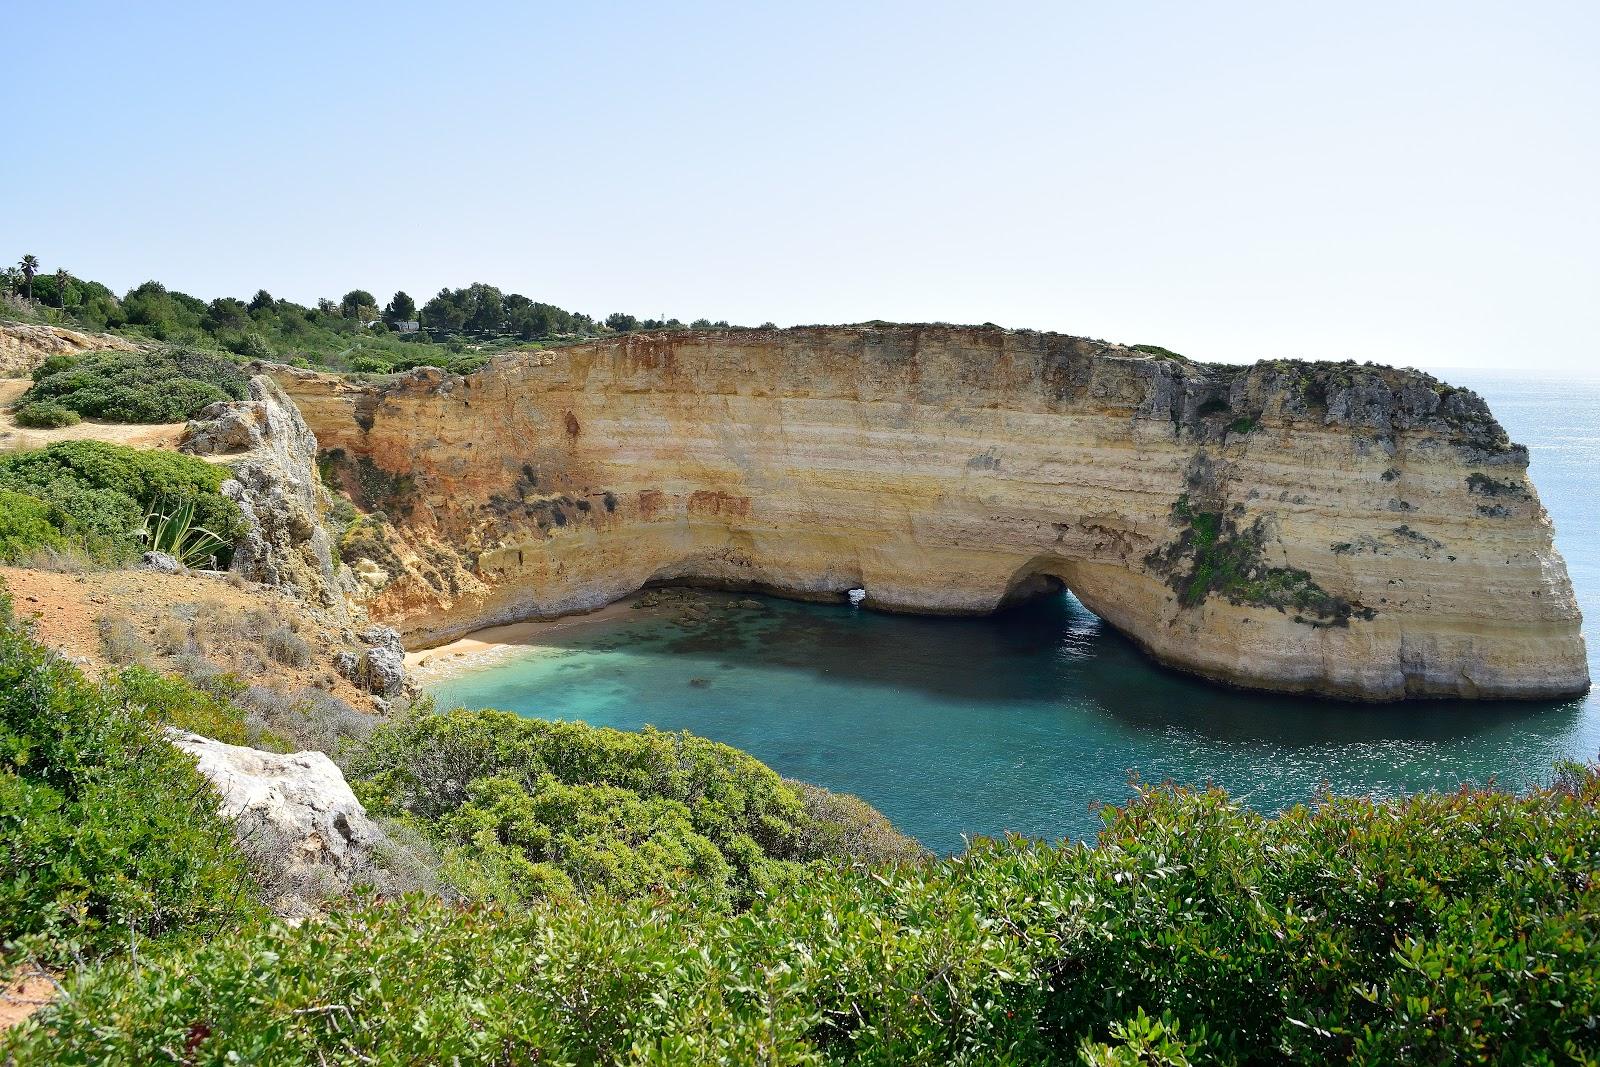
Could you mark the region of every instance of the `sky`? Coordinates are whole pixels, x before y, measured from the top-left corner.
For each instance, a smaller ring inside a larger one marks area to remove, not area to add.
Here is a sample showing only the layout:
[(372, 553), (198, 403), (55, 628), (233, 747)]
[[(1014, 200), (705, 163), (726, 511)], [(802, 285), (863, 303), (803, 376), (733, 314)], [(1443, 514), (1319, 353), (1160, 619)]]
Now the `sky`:
[(1207, 361), (1294, 356), (1600, 376), (1600, 3), (1585, 2), (1313, 2), (797, 3), (161, 3), (0, 0), (0, 49), (11, 92), (0, 126), (0, 258), (29, 254), (122, 291), (151, 277), (203, 298), (268, 291), (305, 303), (356, 288), (418, 297), (478, 280), (578, 311), (789, 324), (890, 320), (995, 323), (1164, 346)]

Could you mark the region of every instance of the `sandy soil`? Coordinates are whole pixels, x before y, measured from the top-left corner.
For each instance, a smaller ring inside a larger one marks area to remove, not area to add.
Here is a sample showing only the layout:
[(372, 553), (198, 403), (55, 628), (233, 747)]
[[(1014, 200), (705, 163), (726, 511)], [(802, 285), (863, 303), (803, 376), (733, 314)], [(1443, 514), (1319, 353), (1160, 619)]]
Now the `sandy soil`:
[(0, 986), (0, 1032), (19, 1023), (53, 1000), (57, 994), (56, 986), (45, 977), (26, 976)]
[(406, 653), (406, 666), (419, 683), (425, 686), (460, 672), (484, 666), (512, 652), (542, 645), (545, 638), (554, 633), (603, 622), (634, 611), (632, 604), (638, 597), (629, 597), (591, 612), (548, 620), (531, 620), (482, 629), (443, 645)]
[[(310, 687), (328, 692), (363, 710), (370, 707), (370, 697), (331, 670), (330, 659), (339, 641), (336, 633), (311, 615), (298, 602), (268, 587), (199, 574), (168, 575), (146, 570), (118, 570), (73, 574), (13, 567), (0, 567), (0, 581), (11, 591), (16, 617), (31, 622), (35, 638), (94, 673), (110, 668), (96, 622), (103, 616), (126, 621), (153, 645), (160, 629), (188, 617), (236, 613), (262, 608), (279, 621), (295, 620), (299, 635), (313, 647), (311, 665), (298, 669), (264, 659), (258, 648), (216, 639), (205, 648), (205, 657), (251, 682), (291, 692)], [(152, 646), (149, 667), (169, 673), (177, 671), (165, 662), (171, 658)]]
[(0, 450), (27, 449), (42, 447), (58, 441), (84, 439), (101, 441), (148, 449), (176, 449), (186, 423), (138, 425), (85, 421), (72, 426), (55, 429), (34, 429), (17, 427), (9, 407), (31, 384), (31, 379), (0, 379)]

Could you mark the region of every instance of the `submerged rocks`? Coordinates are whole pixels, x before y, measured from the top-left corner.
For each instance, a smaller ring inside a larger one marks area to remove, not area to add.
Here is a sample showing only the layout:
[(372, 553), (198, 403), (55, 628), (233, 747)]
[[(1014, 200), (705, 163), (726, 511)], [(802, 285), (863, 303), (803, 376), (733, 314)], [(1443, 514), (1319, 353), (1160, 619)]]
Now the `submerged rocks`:
[(384, 832), (370, 820), (338, 768), (326, 754), (314, 751), (280, 754), (222, 743), (196, 734), (170, 731), (172, 744), (195, 758), (198, 769), (220, 796), (222, 813), (234, 822), (236, 835), (264, 885), (269, 903), (283, 915), (305, 915), (318, 901), (348, 890), (371, 873), (377, 851), (387, 843)]

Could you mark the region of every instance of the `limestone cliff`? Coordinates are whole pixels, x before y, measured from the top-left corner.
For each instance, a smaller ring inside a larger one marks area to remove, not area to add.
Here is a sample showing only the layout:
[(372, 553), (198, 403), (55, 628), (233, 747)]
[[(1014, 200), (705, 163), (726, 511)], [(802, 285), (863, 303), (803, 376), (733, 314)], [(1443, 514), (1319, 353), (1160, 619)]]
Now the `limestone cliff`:
[(325, 467), (368, 513), (343, 538), (369, 610), (421, 645), (492, 623), (592, 609), (656, 580), (699, 580), (831, 600), (861, 586), (871, 607), (912, 612), (985, 612), (1058, 582), (1164, 663), (1233, 684), (1384, 700), (1410, 696), (1527, 697), (1575, 693), (1589, 684), (1578, 610), (1520, 447), (1510, 443), (1479, 397), (1412, 370), (1281, 361), (1227, 368), (1081, 338), (989, 328), (866, 326), (636, 335), (503, 358), (467, 378), (427, 370), (368, 384), (271, 367), (321, 442)]
[(315, 606), (333, 609), (345, 623), (346, 597), (332, 555), (331, 539), (322, 521), (325, 491), (319, 482), (316, 467), (318, 443), (296, 409), (271, 379), (257, 374), (249, 380), (249, 400), (213, 402), (187, 424), (180, 449), (195, 455), (228, 457), (233, 476), (222, 485), (223, 492), (238, 503), (246, 521), (246, 533), (236, 548), (232, 569), (245, 578), (282, 589)]
[(318, 443), (297, 409), (270, 377), (255, 374), (249, 381), (249, 400), (213, 402), (185, 426), (181, 449), (192, 454), (226, 459), (233, 475), (222, 483), (221, 491), (240, 506), (246, 529), (235, 547), (231, 569), (236, 575), (278, 590), (303, 603), (337, 630), (346, 647), (335, 650), (331, 662), (341, 675), (374, 694), (383, 709), (392, 698), (414, 696), (417, 687), (404, 670), (401, 636), (386, 625), (370, 625), (355, 631), (363, 612), (351, 612), (355, 581), (351, 574), (338, 568), (328, 527), (333, 501), (317, 472)]

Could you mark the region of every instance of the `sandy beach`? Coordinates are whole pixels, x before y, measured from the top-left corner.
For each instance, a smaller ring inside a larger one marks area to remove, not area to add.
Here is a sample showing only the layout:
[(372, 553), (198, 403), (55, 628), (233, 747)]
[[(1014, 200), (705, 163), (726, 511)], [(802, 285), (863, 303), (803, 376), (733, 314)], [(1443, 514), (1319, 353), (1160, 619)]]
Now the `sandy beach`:
[(405, 666), (424, 687), (459, 672), (485, 666), (508, 654), (540, 645), (552, 634), (604, 622), (636, 610), (633, 605), (637, 598), (636, 594), (590, 612), (551, 619), (536, 619), (484, 628), (442, 645), (406, 653)]

